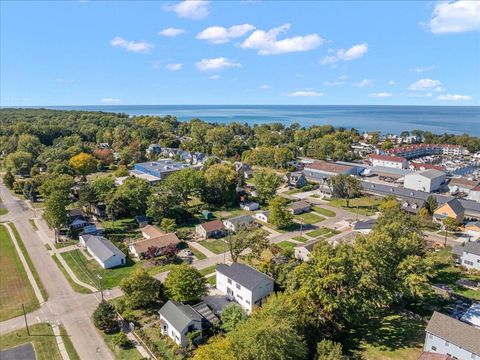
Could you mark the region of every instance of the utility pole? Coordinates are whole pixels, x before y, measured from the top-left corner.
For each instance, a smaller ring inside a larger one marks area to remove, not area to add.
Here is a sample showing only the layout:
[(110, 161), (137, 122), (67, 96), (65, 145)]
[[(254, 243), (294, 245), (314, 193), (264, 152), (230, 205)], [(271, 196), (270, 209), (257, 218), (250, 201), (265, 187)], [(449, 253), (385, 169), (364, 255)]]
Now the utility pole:
[(103, 286), (103, 277), (99, 274), (97, 274), (97, 278), (101, 279), (100, 280), (100, 284), (101, 298), (102, 302), (104, 301)]
[(22, 304), (22, 308), (25, 322), (27, 331), (27, 334), (30, 336), (29, 328), (26, 314), (23, 302)]

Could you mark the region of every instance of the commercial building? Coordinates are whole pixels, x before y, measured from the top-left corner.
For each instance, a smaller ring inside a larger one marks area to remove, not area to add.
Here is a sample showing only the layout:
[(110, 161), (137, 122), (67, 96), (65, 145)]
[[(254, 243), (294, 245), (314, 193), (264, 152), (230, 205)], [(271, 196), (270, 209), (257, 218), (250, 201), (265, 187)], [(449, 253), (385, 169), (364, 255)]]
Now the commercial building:
[(381, 166), (395, 168), (400, 169), (404, 169), (408, 168), (408, 162), (406, 158), (400, 156), (386, 155), (375, 154), (371, 154), (367, 157), (373, 166)]
[(191, 168), (191, 165), (168, 159), (160, 159), (160, 160), (142, 163), (138, 163), (134, 165), (134, 170), (131, 171), (130, 174), (136, 177), (142, 178), (150, 182), (160, 181), (165, 179), (171, 174), (177, 171), (187, 168)]
[(327, 161), (319, 160), (305, 165), (304, 170), (304, 174), (308, 180), (313, 181), (319, 182), (323, 182), (331, 177), (339, 174), (343, 174), (352, 175), (356, 173), (355, 167)]
[(429, 169), (421, 171), (408, 174), (404, 177), (404, 187), (408, 189), (427, 192), (433, 192), (439, 190), (442, 186), (446, 179), (446, 173), (433, 169)]

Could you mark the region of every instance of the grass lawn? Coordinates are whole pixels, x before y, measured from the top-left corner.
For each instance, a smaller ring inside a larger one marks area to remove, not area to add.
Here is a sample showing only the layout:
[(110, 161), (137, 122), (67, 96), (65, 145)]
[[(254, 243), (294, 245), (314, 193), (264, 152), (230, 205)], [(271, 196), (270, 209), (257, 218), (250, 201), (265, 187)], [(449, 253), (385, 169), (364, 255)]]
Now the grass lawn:
[(309, 239), (305, 237), (301, 236), (296, 236), (291, 239), (298, 241), (299, 241), (304, 243), (308, 241)]
[(225, 241), (221, 239), (205, 239), (207, 240), (200, 241), (199, 244), (216, 254), (221, 254), (227, 251), (228, 251), (228, 247)]
[(276, 245), (285, 250), (287, 250), (295, 248), (296, 244), (289, 241), (283, 241), (281, 242), (276, 244)]
[(153, 326), (144, 328), (143, 331), (148, 338), (155, 344), (160, 352), (164, 355), (161, 359), (168, 360), (180, 360), (184, 358), (180, 355), (175, 355), (175, 351), (178, 347), (170, 339), (165, 337), (160, 334), (159, 326)]
[(105, 220), (101, 222), (101, 223), (105, 229), (105, 233), (110, 240), (121, 240), (125, 238), (135, 238), (140, 236), (140, 233), (138, 231), (137, 224), (133, 218), (125, 218), (121, 219), (116, 219), (112, 225), (112, 220)]
[(303, 219), (303, 223), (306, 224), (314, 224), (322, 221), (326, 219), (322, 217), (313, 213), (309, 212), (310, 213), (306, 213), (295, 215), (294, 216), (294, 220), (295, 218), (298, 222), (299, 221)]
[(28, 279), (27, 274), (17, 253), (14, 245), (5, 226), (0, 225), (0, 272), (1, 276), (0, 287), (0, 319), (1, 321), (15, 317), (22, 314), (21, 304), (24, 304), (26, 312), (30, 312), (39, 307), (39, 305), (33, 289)]
[(205, 276), (216, 272), (215, 271), (217, 265), (216, 264), (199, 270), (202, 275)]
[(114, 335), (105, 334), (100, 331), (98, 331), (102, 336), (106, 344), (110, 349), (114, 355), (115, 360), (139, 360), (143, 359), (140, 353), (133, 347), (126, 349), (120, 348), (113, 344), (113, 339)]
[(344, 337), (343, 343), (345, 351), (349, 354), (351, 358), (358, 358), (372, 360), (399, 359), (404, 360), (416, 360), (422, 352), (425, 333), (426, 324), (401, 314), (390, 312), (381, 317), (377, 318), (350, 331), (349, 335)]
[(122, 279), (128, 276), (138, 267), (144, 267), (147, 272), (151, 275), (170, 270), (183, 262), (179, 259), (173, 263), (162, 265), (151, 265), (143, 261), (135, 262), (128, 258), (127, 259), (127, 265), (110, 269), (102, 269), (98, 263), (93, 259), (89, 260), (83, 255), (79, 249), (75, 249), (61, 254), (67, 263), (72, 269), (80, 280), (98, 288), (100, 285), (100, 281), (97, 276), (98, 275), (102, 276), (103, 280), (103, 287), (107, 289), (118, 286)]
[[(0, 215), (4, 215), (8, 213), (8, 211), (5, 207), (0, 207)], [(1, 202), (0, 205), (1, 206)]]
[(313, 237), (317, 237), (323, 235), (324, 235), (330, 232), (331, 230), (325, 227), (322, 227), (317, 229), (306, 233), (309, 236)]
[(295, 188), (284, 192), (284, 194), (289, 195), (291, 195), (303, 192), (304, 191), (300, 188)]
[(204, 254), (200, 251), (196, 249), (192, 246), (188, 246), (188, 248), (197, 259), (198, 260), (202, 260), (207, 258), (205, 254)]
[(63, 266), (55, 255), (53, 255), (52, 258), (62, 272), (64, 276), (74, 291), (80, 293), (88, 294), (92, 293), (90, 290), (80, 285), (79, 285), (73, 281), (66, 271)]
[(378, 206), (383, 200), (365, 196), (360, 198), (350, 199), (349, 207), (346, 206), (346, 200), (342, 199), (334, 198), (330, 200), (329, 204), (333, 206), (342, 208), (353, 213), (362, 214), (368, 216), (372, 215), (376, 213), (378, 209)]
[[(29, 327), (31, 336), (28, 336), (26, 328), (11, 332), (0, 336), (0, 350), (3, 350), (29, 343), (32, 343), (34, 347), (37, 360), (62, 360), (61, 354), (60, 354), (52, 328), (49, 324), (41, 323), (40, 324), (36, 324)], [(63, 339), (71, 360), (75, 360), (79, 359), (78, 355), (71, 344), (67, 344), (70, 340), (65, 336)]]
[(211, 285), (215, 285), (216, 283), (216, 273), (215, 275), (208, 277), (207, 278), (207, 283)]
[(71, 245), (75, 245), (78, 244), (78, 241), (73, 240), (69, 240), (67, 241), (56, 243), (54, 245), (56, 249), (60, 249)]
[(334, 211), (330, 210), (317, 206), (312, 206), (313, 211), (314, 211), (322, 215), (329, 217), (335, 217), (336, 215), (336, 213)]
[(42, 283), (38, 275), (29, 255), (26, 250), (25, 246), (15, 226), (13, 223), (9, 223), (11, 227), (16, 239), (19, 246), (24, 256), (36, 282), (42, 294), (45, 301), (48, 299), (48, 294), (44, 288)]
[(39, 230), (35, 222), (34, 223), (34, 219), (29, 219), (29, 222), (34, 230), (37, 231)]
[(247, 214), (252, 214), (251, 212), (243, 210), (237, 207), (233, 207), (231, 208), (224, 209), (222, 210), (218, 210), (212, 211), (214, 217), (221, 220), (229, 218)]

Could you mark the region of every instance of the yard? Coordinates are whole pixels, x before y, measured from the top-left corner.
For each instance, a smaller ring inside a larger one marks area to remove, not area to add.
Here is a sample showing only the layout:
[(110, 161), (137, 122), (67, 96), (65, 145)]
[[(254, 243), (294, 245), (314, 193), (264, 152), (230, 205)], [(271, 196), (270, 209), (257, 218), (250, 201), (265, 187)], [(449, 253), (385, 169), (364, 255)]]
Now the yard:
[(303, 236), (296, 236), (292, 238), (294, 240), (305, 243), (305, 241), (306, 243), (309, 239)]
[(173, 343), (170, 339), (160, 334), (159, 326), (154, 324), (153, 326), (143, 328), (143, 333), (154, 343), (157, 348), (163, 355), (162, 359), (169, 360), (180, 360), (184, 358), (180, 355), (175, 355), (175, 350), (177, 349), (177, 345)]
[[(29, 327), (31, 336), (28, 335), (25, 328), (12, 332), (0, 336), (0, 350), (5, 350), (14, 347), (29, 343), (32, 343), (34, 347), (37, 360), (62, 360), (62, 357), (60, 353), (50, 324), (40, 323)], [(79, 357), (74, 348), (68, 336), (64, 336), (63, 339), (67, 352), (71, 360), (77, 360)], [(61, 326), (60, 330), (62, 334), (66, 334), (65, 330)]]
[(216, 272), (215, 271), (217, 265), (216, 264), (199, 270), (202, 275), (205, 276)]
[(223, 209), (212, 211), (214, 217), (221, 220), (238, 216), (248, 214), (252, 214), (252, 212), (247, 211), (243, 210), (238, 207), (233, 207), (231, 208)]
[(228, 251), (228, 247), (225, 241), (221, 239), (208, 239), (198, 242), (198, 243), (206, 248), (216, 254), (221, 254), (227, 251)]
[(28, 279), (27, 274), (23, 266), (12, 241), (5, 226), (0, 225), (0, 263), (1, 275), (0, 290), (0, 301), (1, 305), (0, 312), (0, 319), (1, 321), (15, 317), (22, 314), (21, 304), (24, 304), (26, 312), (31, 312), (39, 306), (38, 302), (32, 287)]
[(138, 229), (137, 224), (133, 218), (123, 218), (121, 219), (117, 219), (113, 222), (110, 220), (105, 220), (101, 222), (101, 223), (105, 230), (105, 233), (110, 240), (122, 240), (126, 238), (135, 238), (140, 236)]
[(287, 250), (294, 249), (296, 245), (295, 243), (288, 241), (282, 241), (282, 242), (275, 244), (284, 250)]
[(322, 221), (326, 219), (324, 218), (311, 212), (306, 212), (308, 213), (297, 214), (299, 215), (294, 215), (294, 219), (298, 221), (302, 221), (303, 219), (303, 224), (314, 224)]
[(316, 237), (321, 237), (326, 239), (331, 237), (335, 235), (340, 233), (339, 231), (331, 229), (325, 227), (321, 227), (317, 229), (306, 233), (307, 236), (318, 238)]
[(407, 360), (416, 360), (422, 352), (425, 333), (425, 328), (426, 324), (418, 320), (411, 318), (406, 315), (389, 312), (351, 330), (349, 334), (343, 338), (343, 344), (345, 352), (349, 354), (350, 358), (374, 360), (396, 359)]
[(89, 260), (80, 252), (82, 251), (77, 249), (61, 254), (67, 263), (72, 269), (80, 280), (99, 288), (100, 284), (100, 280), (97, 275), (103, 276), (103, 288), (112, 288), (119, 285), (122, 279), (126, 277), (138, 267), (144, 267), (149, 274), (153, 275), (162, 272), (170, 270), (175, 266), (183, 262), (179, 259), (173, 263), (162, 265), (151, 265), (144, 261), (134, 262), (127, 258), (127, 264), (126, 266), (109, 269), (102, 269), (98, 263), (93, 259)]
[(356, 213), (368, 216), (373, 215), (378, 211), (378, 206), (382, 201), (381, 199), (377, 199), (373, 197), (362, 196), (364, 197), (354, 198), (356, 199), (350, 199), (349, 206), (347, 207), (345, 199), (334, 198), (329, 201), (329, 205), (337, 207), (342, 208), (353, 213)]
[(120, 348), (113, 343), (113, 339), (114, 335), (105, 334), (102, 332), (98, 331), (102, 336), (106, 344), (110, 349), (114, 355), (116, 360), (142, 360), (143, 358), (139, 352), (137, 351), (135, 347), (128, 348), (126, 349)]
[(62, 272), (64, 276), (74, 291), (79, 293), (90, 294), (91, 292), (92, 291), (74, 282), (68, 274), (63, 266), (55, 255), (53, 255), (52, 258), (58, 267)]
[(205, 254), (204, 254), (200, 251), (196, 249), (192, 246), (188, 246), (189, 251), (195, 256), (197, 260), (202, 260), (207, 258)]
[(317, 206), (312, 206), (312, 210), (324, 216), (329, 217), (335, 217), (336, 215), (336, 213), (334, 211)]

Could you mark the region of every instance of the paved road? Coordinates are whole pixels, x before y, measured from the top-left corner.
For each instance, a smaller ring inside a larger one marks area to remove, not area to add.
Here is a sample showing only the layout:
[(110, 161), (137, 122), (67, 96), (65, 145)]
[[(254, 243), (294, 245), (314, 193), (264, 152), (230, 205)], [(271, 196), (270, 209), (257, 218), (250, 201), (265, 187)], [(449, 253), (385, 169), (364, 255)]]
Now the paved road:
[[(7, 215), (2, 216), (2, 221), (13, 221), (23, 241), (41, 281), (49, 296), (48, 300), (42, 304), (41, 308), (28, 316), (30, 322), (39, 322), (60, 323), (64, 325), (81, 359), (114, 359), (113, 355), (105, 344), (102, 338), (97, 332), (90, 318), (99, 301), (99, 294), (79, 294), (74, 292), (60, 270), (55, 263), (44, 246), (50, 240), (53, 235), (42, 220), (36, 223), (42, 226), (35, 232), (28, 220), (35, 215), (23, 201), (14, 199), (0, 180), (0, 195), (5, 206), (9, 211)], [(20, 329), (25, 326), (21, 318), (16, 318), (0, 323), (0, 334)]]

